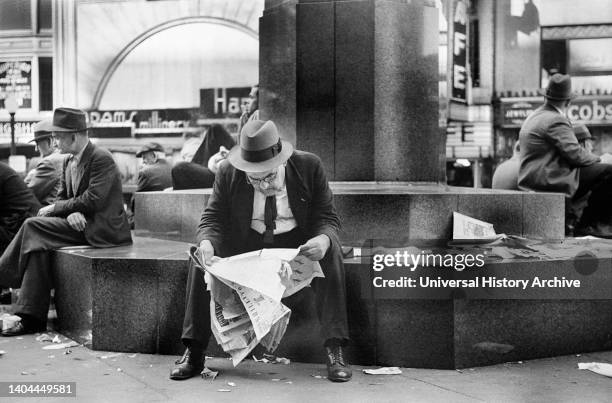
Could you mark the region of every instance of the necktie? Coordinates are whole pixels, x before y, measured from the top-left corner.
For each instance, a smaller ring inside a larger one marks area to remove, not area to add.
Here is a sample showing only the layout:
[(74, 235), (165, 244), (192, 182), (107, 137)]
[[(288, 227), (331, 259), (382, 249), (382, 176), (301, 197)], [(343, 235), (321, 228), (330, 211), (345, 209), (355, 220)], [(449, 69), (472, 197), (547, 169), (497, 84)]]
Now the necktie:
[(267, 196), (266, 199), (264, 213), (264, 221), (266, 228), (264, 233), (263, 240), (264, 244), (272, 244), (274, 240), (273, 232), (276, 227), (275, 221), (277, 214), (276, 203), (276, 199), (275, 194), (271, 196)]

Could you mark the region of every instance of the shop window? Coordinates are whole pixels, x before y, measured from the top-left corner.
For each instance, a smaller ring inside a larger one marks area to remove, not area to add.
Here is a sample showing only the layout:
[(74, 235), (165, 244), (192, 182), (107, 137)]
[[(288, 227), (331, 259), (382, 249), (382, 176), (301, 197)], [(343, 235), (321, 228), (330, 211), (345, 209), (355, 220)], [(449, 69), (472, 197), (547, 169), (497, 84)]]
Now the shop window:
[(567, 49), (566, 40), (543, 40), (541, 43), (541, 62), (543, 79), (555, 73), (561, 73), (565, 74), (567, 71)]
[(0, 30), (32, 30), (31, 13), (31, 4), (29, 0), (0, 0)]
[(52, 58), (48, 57), (39, 57), (39, 100), (40, 110), (42, 111), (53, 110), (53, 99), (52, 76)]
[(38, 20), (39, 30), (48, 30), (52, 29), (52, 0), (38, 0)]

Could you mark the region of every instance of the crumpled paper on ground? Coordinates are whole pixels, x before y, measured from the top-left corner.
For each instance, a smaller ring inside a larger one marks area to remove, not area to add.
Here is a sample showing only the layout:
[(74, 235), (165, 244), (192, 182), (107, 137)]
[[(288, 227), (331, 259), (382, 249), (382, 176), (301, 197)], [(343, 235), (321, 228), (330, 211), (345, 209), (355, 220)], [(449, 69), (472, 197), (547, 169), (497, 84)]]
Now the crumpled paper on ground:
[(602, 375), (609, 377), (612, 377), (612, 364), (606, 363), (591, 362), (589, 363), (578, 363), (578, 369), (584, 370), (585, 369), (596, 373)]
[(363, 369), (364, 374), (375, 375), (393, 375), (402, 374), (402, 371), (398, 368), (400, 367), (380, 367), (382, 368), (374, 369)]

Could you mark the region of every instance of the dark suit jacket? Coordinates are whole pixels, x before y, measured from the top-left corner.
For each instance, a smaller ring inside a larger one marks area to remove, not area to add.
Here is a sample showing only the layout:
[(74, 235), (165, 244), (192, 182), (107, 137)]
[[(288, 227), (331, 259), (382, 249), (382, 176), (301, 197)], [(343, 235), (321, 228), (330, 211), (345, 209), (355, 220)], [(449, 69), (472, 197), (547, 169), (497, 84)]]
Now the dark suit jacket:
[[(211, 196), (202, 216), (197, 235), (198, 242), (207, 239), (211, 241), (217, 255), (228, 256), (241, 252), (250, 231), (254, 194), (254, 189), (247, 181), (245, 172), (236, 169), (228, 163), (223, 163), (218, 171)], [(313, 154), (296, 150), (288, 161), (286, 168), (286, 185), (290, 207), (298, 226), (307, 238), (323, 234), (328, 235), (332, 243), (338, 243), (338, 232), (340, 228), (340, 221), (336, 213), (333, 202), (333, 196), (328, 184), (320, 159)]]
[(60, 193), (56, 202), (53, 214), (57, 216), (66, 217), (72, 213), (79, 212), (87, 218), (87, 225), (84, 234), (88, 243), (96, 247), (106, 247), (131, 243), (131, 233), (123, 205), (123, 198), (120, 174), (110, 153), (88, 142), (78, 166), (81, 173), (81, 178), (75, 195), (73, 191), (71, 171), (68, 166), (70, 159), (65, 160)]
[(63, 154), (53, 153), (42, 159), (30, 173), (26, 176), (25, 181), (27, 185), (33, 192), (38, 200), (44, 205), (52, 204), (55, 200), (60, 190), (62, 172), (64, 161), (67, 156)]
[(144, 165), (139, 172), (137, 186), (137, 191), (159, 191), (172, 186), (172, 182), (171, 167), (166, 160), (162, 159), (151, 165)]
[(535, 110), (524, 122), (519, 133), (520, 149), (520, 163), (518, 183), (519, 190), (528, 190), (566, 193), (567, 196), (573, 196), (578, 187), (579, 173), (577, 168), (593, 164), (601, 160), (597, 156), (587, 151), (580, 146), (576, 138), (569, 119), (558, 112), (553, 106), (546, 104)]
[(8, 165), (0, 162), (0, 254), (19, 229), (25, 219), (35, 215), (41, 206), (32, 193), (26, 186), (21, 177)]

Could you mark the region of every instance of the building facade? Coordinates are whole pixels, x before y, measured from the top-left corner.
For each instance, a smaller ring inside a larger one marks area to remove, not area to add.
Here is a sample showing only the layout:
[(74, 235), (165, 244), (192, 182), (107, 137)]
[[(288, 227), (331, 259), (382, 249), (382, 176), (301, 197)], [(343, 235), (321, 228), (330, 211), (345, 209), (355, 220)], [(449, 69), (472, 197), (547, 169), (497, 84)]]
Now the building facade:
[(586, 124), (595, 138), (594, 153), (612, 152), (612, 2), (601, 0), (586, 0), (579, 2), (564, 0), (508, 0), (496, 2), (495, 19), (496, 28), (495, 53), (495, 90), (493, 101), (495, 112), (495, 159), (500, 161), (511, 156), (513, 145), (517, 138), (520, 127), (525, 118), (543, 102), (543, 97), (538, 93), (538, 89), (545, 87), (550, 76), (555, 73), (571, 74), (573, 89), (578, 95), (569, 108), (568, 116), (572, 121)]
[(26, 143), (32, 138), (31, 129), (32, 124), (48, 116), (53, 107), (53, 59), (52, 0), (9, 0), (1, 2), (0, 21), (0, 158), (7, 158), (11, 130), (9, 114), (4, 110), (4, 101), (10, 93), (15, 96), (19, 107), (15, 115), (15, 139), (20, 153), (30, 156), (34, 154), (34, 147)]

